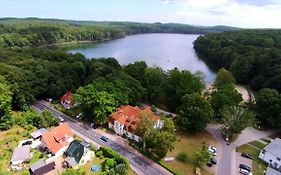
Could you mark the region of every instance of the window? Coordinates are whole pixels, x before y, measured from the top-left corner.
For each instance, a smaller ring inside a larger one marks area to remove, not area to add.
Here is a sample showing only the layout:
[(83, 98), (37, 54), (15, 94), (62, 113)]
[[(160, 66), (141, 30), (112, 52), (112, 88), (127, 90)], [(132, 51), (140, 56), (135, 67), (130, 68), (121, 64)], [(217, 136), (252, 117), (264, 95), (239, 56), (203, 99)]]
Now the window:
[(280, 161), (280, 159), (281, 158), (277, 157), (277, 160)]
[(265, 154), (266, 152), (267, 151), (263, 149), (262, 152), (262, 154)]
[(271, 163), (272, 161), (270, 158), (269, 162)]

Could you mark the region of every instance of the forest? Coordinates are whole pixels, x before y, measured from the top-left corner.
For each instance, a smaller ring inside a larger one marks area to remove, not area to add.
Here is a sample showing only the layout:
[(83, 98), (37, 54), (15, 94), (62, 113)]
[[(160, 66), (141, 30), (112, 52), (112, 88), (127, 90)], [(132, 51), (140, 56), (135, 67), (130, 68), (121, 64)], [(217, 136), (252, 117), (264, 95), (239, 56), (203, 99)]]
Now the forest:
[(281, 92), (281, 30), (240, 30), (236, 31), (226, 32), (221, 33), (211, 34), (199, 37), (194, 43), (194, 47), (200, 57), (208, 63), (213, 68), (217, 69), (224, 67), (232, 72), (238, 83), (245, 84), (249, 84), (252, 89), (257, 90), (264, 88), (272, 88)]
[(63, 20), (53, 19), (48, 19), (28, 18), (24, 19), (10, 18), (0, 18), (0, 47), (11, 47), (15, 48), (28, 47), (33, 47), (49, 45), (69, 42), (86, 41), (90, 41), (94, 42), (120, 38), (130, 34), (153, 33), (171, 33), (194, 34), (203, 34), (237, 29), (233, 27), (224, 26), (204, 27), (173, 23), (161, 24), (163, 23), (148, 23), (126, 22), (106, 22), (84, 21)]

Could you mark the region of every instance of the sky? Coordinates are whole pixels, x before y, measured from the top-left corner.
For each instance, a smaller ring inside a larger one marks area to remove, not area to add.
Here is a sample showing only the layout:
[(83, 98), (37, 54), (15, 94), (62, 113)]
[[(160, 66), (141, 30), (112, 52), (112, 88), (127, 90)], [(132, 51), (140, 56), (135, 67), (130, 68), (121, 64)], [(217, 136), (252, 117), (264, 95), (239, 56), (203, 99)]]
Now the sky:
[(165, 23), (172, 22), (206, 26), (221, 25), (226, 25), (247, 28), (281, 28), (281, 0), (0, 0), (0, 17), (30, 17), (51, 18), (100, 21), (127, 21), (150, 22), (160, 22)]

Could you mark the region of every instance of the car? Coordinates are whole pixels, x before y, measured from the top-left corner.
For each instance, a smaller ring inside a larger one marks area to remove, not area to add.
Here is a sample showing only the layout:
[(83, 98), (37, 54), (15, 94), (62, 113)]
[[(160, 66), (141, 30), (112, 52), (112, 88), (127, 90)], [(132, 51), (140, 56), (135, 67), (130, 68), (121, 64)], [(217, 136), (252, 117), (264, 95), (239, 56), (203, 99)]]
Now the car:
[(239, 168), (242, 169), (246, 170), (250, 172), (251, 172), (251, 168), (247, 165), (243, 164), (239, 164)]
[(217, 151), (216, 147), (212, 146), (209, 146), (208, 149), (209, 152), (212, 153), (213, 156), (216, 156), (217, 155)]
[(241, 153), (241, 156), (249, 159), (253, 159), (253, 157), (249, 154), (245, 152)]
[(215, 165), (217, 164), (217, 159), (216, 161), (213, 157), (212, 159), (211, 157), (210, 162)]
[(109, 141), (108, 140), (108, 138), (104, 136), (103, 135), (100, 139), (104, 141), (105, 142)]
[(212, 167), (213, 165), (213, 163), (209, 161), (207, 164), (208, 167)]
[(250, 175), (252, 173), (250, 171), (240, 168), (239, 171), (240, 173), (246, 175)]
[(80, 113), (75, 117), (80, 120), (81, 120), (83, 116), (83, 115), (84, 114)]
[(59, 116), (58, 119), (59, 117), (60, 122), (64, 122), (64, 119), (63, 118)]
[(21, 144), (23, 145), (21, 146), (30, 145), (32, 144), (32, 142), (33, 141), (29, 140), (27, 141)]

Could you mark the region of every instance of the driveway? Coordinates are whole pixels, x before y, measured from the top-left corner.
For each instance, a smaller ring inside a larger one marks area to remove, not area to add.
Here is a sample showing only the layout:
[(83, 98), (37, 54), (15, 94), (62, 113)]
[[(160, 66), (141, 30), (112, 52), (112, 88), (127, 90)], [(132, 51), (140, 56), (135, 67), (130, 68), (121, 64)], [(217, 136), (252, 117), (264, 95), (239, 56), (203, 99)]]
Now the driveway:
[(240, 162), (240, 158), (236, 160), (236, 147), (238, 147), (245, 144), (258, 139), (267, 137), (275, 133), (280, 132), (280, 129), (275, 129), (268, 131), (260, 131), (253, 128), (247, 128), (243, 131), (242, 132), (234, 142), (229, 145), (226, 144), (221, 135), (219, 130), (222, 125), (216, 124), (209, 124), (206, 130), (219, 142), (220, 146), (218, 147), (218, 151), (219, 153), (217, 158), (218, 160), (216, 175), (238, 175), (239, 173), (237, 169), (237, 165), (236, 162)]
[(103, 135), (102, 134), (93, 129), (89, 126), (84, 124), (84, 125), (75, 120), (70, 118), (59, 111), (56, 110), (48, 105), (49, 104), (43, 101), (39, 101), (41, 102), (36, 102), (32, 107), (40, 111), (47, 110), (51, 112), (52, 112), (55, 117), (60, 117), (64, 118), (66, 123), (68, 123), (72, 130), (73, 130), (77, 133), (83, 138), (90, 139), (93, 143), (94, 141), (97, 145), (101, 145), (109, 147), (120, 153), (120, 154), (124, 156), (128, 159), (131, 166), (134, 172), (140, 175), (170, 175), (173, 173), (171, 173), (167, 170), (158, 164), (149, 159), (141, 154), (135, 149), (129, 146), (125, 143), (121, 142), (118, 140), (114, 140), (113, 141), (111, 137), (108, 137), (108, 142), (104, 142), (99, 138)]

